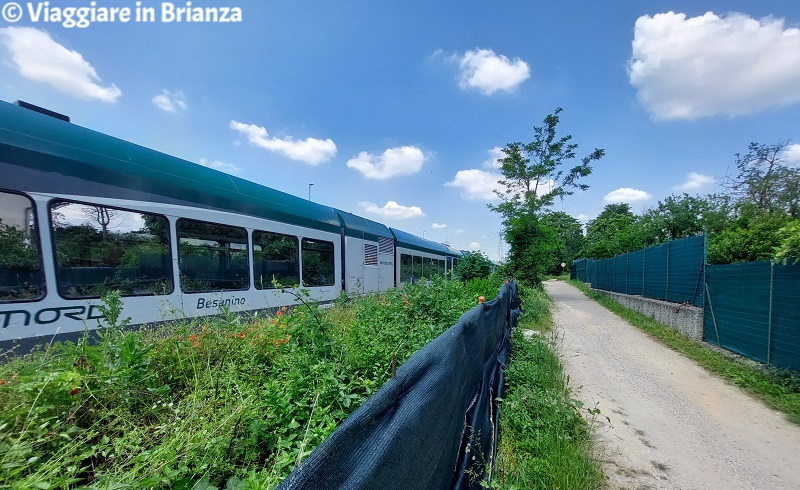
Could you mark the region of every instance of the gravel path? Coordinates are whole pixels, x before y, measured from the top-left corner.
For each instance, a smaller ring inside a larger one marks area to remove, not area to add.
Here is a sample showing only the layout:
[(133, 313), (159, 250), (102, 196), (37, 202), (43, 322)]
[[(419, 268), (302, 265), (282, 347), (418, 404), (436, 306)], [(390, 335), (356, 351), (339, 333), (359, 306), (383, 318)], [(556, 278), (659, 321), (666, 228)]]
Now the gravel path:
[(554, 316), (566, 367), (576, 397), (590, 407), (596, 404), (603, 414), (596, 419), (597, 458), (602, 461), (610, 489), (800, 489), (800, 427), (786, 421), (784, 416), (704, 370), (692, 361), (662, 345), (585, 296), (576, 288), (563, 282), (547, 281), (544, 287), (556, 305)]

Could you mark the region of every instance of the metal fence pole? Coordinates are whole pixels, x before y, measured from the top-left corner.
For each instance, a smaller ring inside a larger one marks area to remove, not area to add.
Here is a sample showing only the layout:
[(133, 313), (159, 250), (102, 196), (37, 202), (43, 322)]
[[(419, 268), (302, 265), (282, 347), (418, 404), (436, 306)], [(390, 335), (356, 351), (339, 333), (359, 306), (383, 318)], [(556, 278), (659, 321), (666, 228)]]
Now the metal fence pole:
[(771, 262), (770, 275), (770, 285), (769, 306), (768, 333), (767, 356), (767, 364), (769, 365), (771, 362), (772, 352), (773, 330), (773, 326), (774, 282), (774, 272), (775, 266), (774, 262)]
[(666, 301), (669, 301), (669, 280), (670, 258), (670, 245), (671, 241), (668, 239), (667, 245), (666, 264), (666, 292), (665, 296)]
[(709, 307), (716, 335), (718, 344), (721, 348), (721, 345), (717, 324), (714, 313), (713, 309), (713, 305), (711, 299), (711, 297), (707, 282), (706, 281), (705, 286), (706, 295), (708, 296)]

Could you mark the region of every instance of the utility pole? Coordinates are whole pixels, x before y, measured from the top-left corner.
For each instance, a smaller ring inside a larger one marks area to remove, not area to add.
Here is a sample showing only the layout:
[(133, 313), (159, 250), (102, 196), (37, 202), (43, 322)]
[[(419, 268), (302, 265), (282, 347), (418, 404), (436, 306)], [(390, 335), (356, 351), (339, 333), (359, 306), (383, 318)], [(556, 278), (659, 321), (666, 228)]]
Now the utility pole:
[(311, 187), (315, 184), (313, 183), (309, 183), (308, 186), (308, 200), (311, 201)]

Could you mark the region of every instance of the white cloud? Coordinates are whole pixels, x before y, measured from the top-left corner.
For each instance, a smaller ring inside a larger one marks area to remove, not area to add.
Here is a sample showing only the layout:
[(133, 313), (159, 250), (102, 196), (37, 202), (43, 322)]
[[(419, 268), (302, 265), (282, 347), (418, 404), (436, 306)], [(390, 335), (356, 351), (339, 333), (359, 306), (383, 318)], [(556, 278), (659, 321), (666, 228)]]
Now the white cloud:
[(370, 202), (360, 202), (359, 206), (366, 212), (378, 215), (383, 218), (392, 219), (406, 219), (419, 217), (423, 217), (426, 215), (419, 206), (403, 206), (394, 201), (389, 201), (382, 207)]
[(459, 78), (459, 86), (463, 89), (474, 88), (479, 90), (486, 95), (490, 95), (499, 90), (510, 92), (517, 88), (520, 84), (530, 77), (530, 69), (528, 64), (519, 58), (512, 60), (503, 55), (498, 55), (490, 49), (467, 50), (462, 57), (454, 56), (450, 59), (458, 60), (460, 69)]
[(476, 251), (480, 249), (480, 244), (477, 242), (471, 242), (468, 246), (468, 250), (472, 251)]
[(182, 110), (187, 110), (188, 106), (183, 92), (179, 90), (174, 92), (165, 89), (164, 88), (160, 94), (155, 96), (151, 100), (157, 107), (166, 112), (175, 113)]
[(201, 158), (198, 162), (200, 165), (220, 171), (233, 174), (238, 173), (241, 169), (237, 166), (232, 164), (226, 163), (216, 160), (209, 162), (207, 159)]
[(21, 76), (34, 81), (48, 84), (62, 92), (78, 98), (93, 99), (105, 102), (114, 102), (123, 94), (116, 85), (102, 86), (98, 84), (101, 80), (94, 67), (79, 53), (69, 49), (53, 40), (47, 32), (28, 27), (8, 27), (0, 29), (0, 39), (7, 47), (12, 60)]
[(651, 16), (647, 15), (637, 18), (628, 70), (630, 84), (636, 88), (639, 100), (653, 115), (655, 119), (693, 119), (721, 114), (735, 116), (800, 102), (800, 28), (784, 28), (784, 20), (769, 17), (758, 21), (738, 12), (721, 17), (709, 12), (700, 17), (687, 18), (685, 14), (669, 12)]
[(605, 195), (603, 200), (608, 203), (619, 203), (623, 202), (628, 203), (647, 200), (652, 197), (649, 193), (637, 189), (627, 188), (619, 188)]
[(488, 149), (489, 157), (487, 160), (483, 162), (483, 167), (489, 169), (500, 169), (502, 165), (498, 160), (506, 157), (505, 153), (501, 147), (495, 147), (489, 150)]
[(576, 217), (577, 219), (577, 220), (583, 223), (587, 222), (590, 218), (590, 216), (586, 214), (582, 213), (581, 213)]
[(229, 124), (230, 128), (237, 131), (248, 140), (251, 145), (282, 154), (292, 159), (301, 161), (313, 166), (326, 162), (336, 155), (337, 151), (336, 144), (330, 139), (322, 140), (310, 137), (304, 140), (294, 140), (290, 135), (282, 139), (269, 137), (267, 130), (263, 127), (252, 124), (247, 124), (232, 120)]
[(786, 159), (787, 163), (794, 164), (800, 164), (800, 144), (789, 144), (785, 150), (783, 157)]
[(687, 174), (687, 181), (674, 187), (675, 190), (680, 191), (688, 191), (697, 190), (706, 186), (714, 183), (715, 179), (711, 176), (700, 174), (695, 172), (691, 172)]
[(445, 183), (444, 185), (460, 188), (462, 198), (469, 200), (481, 200), (489, 202), (495, 202), (500, 200), (493, 190), (504, 191), (505, 189), (498, 181), (504, 178), (502, 174), (484, 171), (477, 169), (469, 169), (467, 170), (461, 170), (457, 172), (453, 181)]
[(347, 166), (358, 171), (366, 178), (382, 180), (394, 177), (413, 174), (419, 172), (425, 161), (425, 156), (419, 148), (412, 146), (405, 146), (387, 149), (382, 155), (373, 155), (367, 152), (360, 152), (357, 157), (348, 160)]
[(447, 228), (447, 224), (445, 224), (433, 223), (432, 226), (433, 229), (443, 229)]

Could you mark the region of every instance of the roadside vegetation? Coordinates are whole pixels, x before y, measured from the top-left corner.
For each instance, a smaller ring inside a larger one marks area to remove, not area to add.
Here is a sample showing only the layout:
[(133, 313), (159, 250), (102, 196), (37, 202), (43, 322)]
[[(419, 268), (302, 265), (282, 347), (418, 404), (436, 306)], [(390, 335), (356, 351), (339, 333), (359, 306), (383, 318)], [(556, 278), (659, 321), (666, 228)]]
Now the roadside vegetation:
[(628, 322), (656, 338), (669, 347), (692, 359), (705, 368), (733, 384), (739, 386), (771, 407), (787, 414), (787, 419), (800, 425), (800, 374), (795, 371), (784, 370), (756, 365), (751, 362), (745, 363), (715, 350), (704, 344), (690, 340), (676, 331), (658, 323), (649, 317), (633, 311), (615, 302), (603, 294), (593, 290), (578, 280), (571, 280), (570, 283), (582, 290), (584, 294)]
[[(560, 357), (556, 353), (550, 301), (541, 288), (522, 288), (523, 315), (513, 337), (511, 361), (506, 374), (506, 393), (500, 413), (501, 433), (495, 479), (490, 488), (515, 489), (573, 489), (577, 490), (601, 488), (604, 480), (599, 463), (592, 458), (591, 428), (584, 415), (590, 420), (599, 413), (591, 409), (585, 409), (580, 401), (573, 399)], [(538, 332), (529, 340), (521, 333), (525, 329)]]
[(116, 327), (102, 330), (99, 343), (56, 343), (46, 349), (0, 366), (0, 487), (18, 489), (84, 487), (91, 488), (272, 488), (285, 476), (367, 398), (392, 376), (393, 362), (398, 365), (457, 321), (460, 315), (477, 304), (479, 296), (494, 297), (503, 281), (496, 280), (448, 281), (437, 279), (429, 285), (409, 285), (403, 290), (341, 302), (325, 311), (303, 297), (303, 305), (248, 317), (224, 310), (218, 317), (178, 322), (152, 330), (132, 331), (123, 329), (125, 316), (118, 295), (106, 295), (107, 316)]

